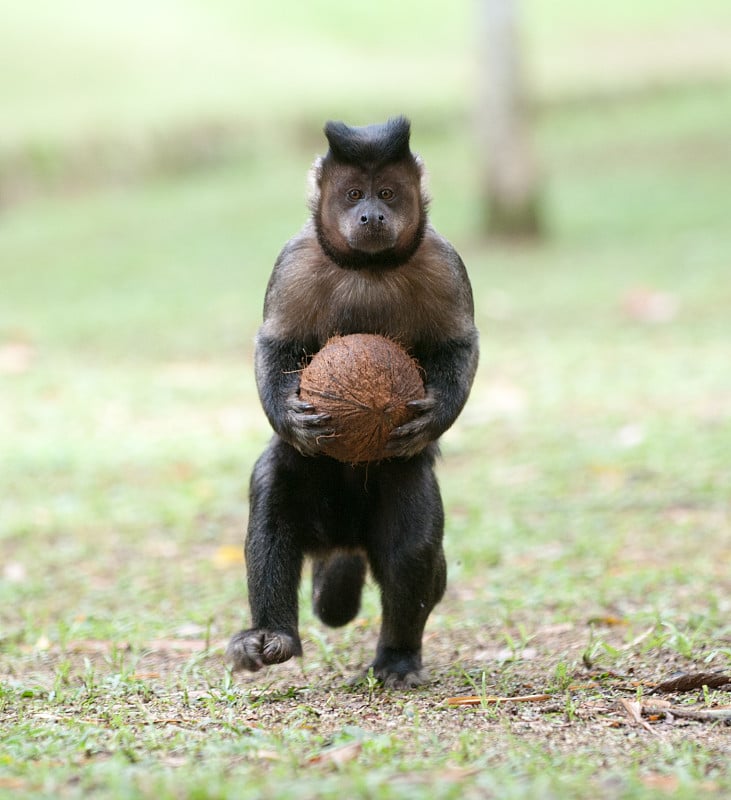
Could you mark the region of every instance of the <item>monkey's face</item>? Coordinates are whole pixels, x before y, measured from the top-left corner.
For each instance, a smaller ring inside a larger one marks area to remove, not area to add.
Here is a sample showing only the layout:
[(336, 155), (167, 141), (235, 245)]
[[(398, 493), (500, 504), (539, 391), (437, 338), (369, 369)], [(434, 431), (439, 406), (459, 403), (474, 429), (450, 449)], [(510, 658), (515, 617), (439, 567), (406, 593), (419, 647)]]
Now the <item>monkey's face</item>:
[(319, 226), (330, 247), (346, 259), (349, 254), (368, 253), (370, 266), (377, 266), (378, 254), (411, 250), (415, 239), (421, 235), (423, 213), (420, 189), (420, 175), (413, 165), (396, 163), (373, 170), (342, 164), (331, 165), (322, 175), (320, 190)]

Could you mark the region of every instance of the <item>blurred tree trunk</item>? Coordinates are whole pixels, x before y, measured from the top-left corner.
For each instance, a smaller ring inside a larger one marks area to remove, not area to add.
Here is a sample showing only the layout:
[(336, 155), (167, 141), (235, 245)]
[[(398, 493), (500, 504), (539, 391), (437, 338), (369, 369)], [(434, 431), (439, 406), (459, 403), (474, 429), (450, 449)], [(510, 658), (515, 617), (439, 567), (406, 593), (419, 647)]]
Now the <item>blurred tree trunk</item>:
[(480, 72), (479, 125), (480, 146), (484, 156), (483, 181), (488, 230), (495, 235), (516, 238), (538, 236), (542, 231), (542, 207), (539, 175), (530, 139), (527, 100), (521, 69), (520, 49), (518, 29), (518, 0), (479, 0), (481, 65)]

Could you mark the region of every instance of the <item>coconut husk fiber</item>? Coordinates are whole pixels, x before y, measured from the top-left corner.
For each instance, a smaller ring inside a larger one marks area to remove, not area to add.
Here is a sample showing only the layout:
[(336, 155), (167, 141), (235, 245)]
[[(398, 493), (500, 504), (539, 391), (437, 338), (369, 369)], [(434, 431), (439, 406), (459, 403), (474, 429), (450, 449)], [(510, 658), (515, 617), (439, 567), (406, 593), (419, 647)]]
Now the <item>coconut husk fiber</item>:
[(330, 424), (335, 435), (321, 438), (322, 452), (344, 463), (358, 463), (386, 459), (385, 447), (393, 430), (413, 418), (415, 412), (406, 404), (426, 396), (419, 365), (397, 342), (372, 333), (331, 337), (301, 373), (299, 398), (312, 404), (318, 413), (327, 413), (331, 418)]

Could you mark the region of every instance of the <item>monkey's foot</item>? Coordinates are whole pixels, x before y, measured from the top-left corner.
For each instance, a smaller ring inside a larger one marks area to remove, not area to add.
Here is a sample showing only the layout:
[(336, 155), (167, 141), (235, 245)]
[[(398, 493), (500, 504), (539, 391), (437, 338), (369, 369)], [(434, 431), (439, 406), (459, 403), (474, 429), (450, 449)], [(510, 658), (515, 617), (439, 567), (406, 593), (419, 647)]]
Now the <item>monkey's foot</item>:
[(399, 690), (415, 688), (422, 685), (427, 682), (428, 676), (422, 668), (421, 670), (413, 671), (403, 674), (391, 672), (385, 673), (381, 671), (375, 673), (382, 683), (385, 688), (390, 688)]
[(243, 669), (256, 672), (265, 666), (284, 662), (293, 657), (302, 655), (302, 648), (299, 638), (287, 633), (262, 629), (250, 629), (241, 631), (233, 636), (227, 648), (226, 658), (231, 664), (234, 671)]
[(386, 650), (379, 653), (371, 666), (374, 675), (386, 688), (401, 689), (408, 689), (417, 687), (425, 683), (428, 679), (428, 675), (422, 667), (420, 654)]

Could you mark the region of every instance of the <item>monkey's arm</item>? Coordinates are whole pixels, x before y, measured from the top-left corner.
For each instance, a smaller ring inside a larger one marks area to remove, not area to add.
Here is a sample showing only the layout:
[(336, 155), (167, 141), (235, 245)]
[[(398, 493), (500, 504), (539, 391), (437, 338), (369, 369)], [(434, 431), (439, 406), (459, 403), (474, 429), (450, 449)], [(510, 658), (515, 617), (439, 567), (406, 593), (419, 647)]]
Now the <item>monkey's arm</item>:
[(309, 349), (304, 343), (282, 340), (259, 331), (256, 347), (256, 381), (263, 408), (268, 419), (277, 434), (304, 455), (314, 455), (320, 452), (318, 441), (321, 437), (332, 435), (332, 430), (327, 427), (328, 415), (315, 413), (313, 406), (299, 399), (298, 392), (302, 362)]
[(394, 430), (387, 446), (388, 454), (393, 457), (412, 457), (445, 432), (455, 421), (465, 404), (475, 375), (479, 353), (477, 331), (473, 328), (466, 336), (435, 344), (431, 344), (414, 347), (413, 352), (425, 374), (426, 398), (408, 404), (418, 413), (414, 419)]

